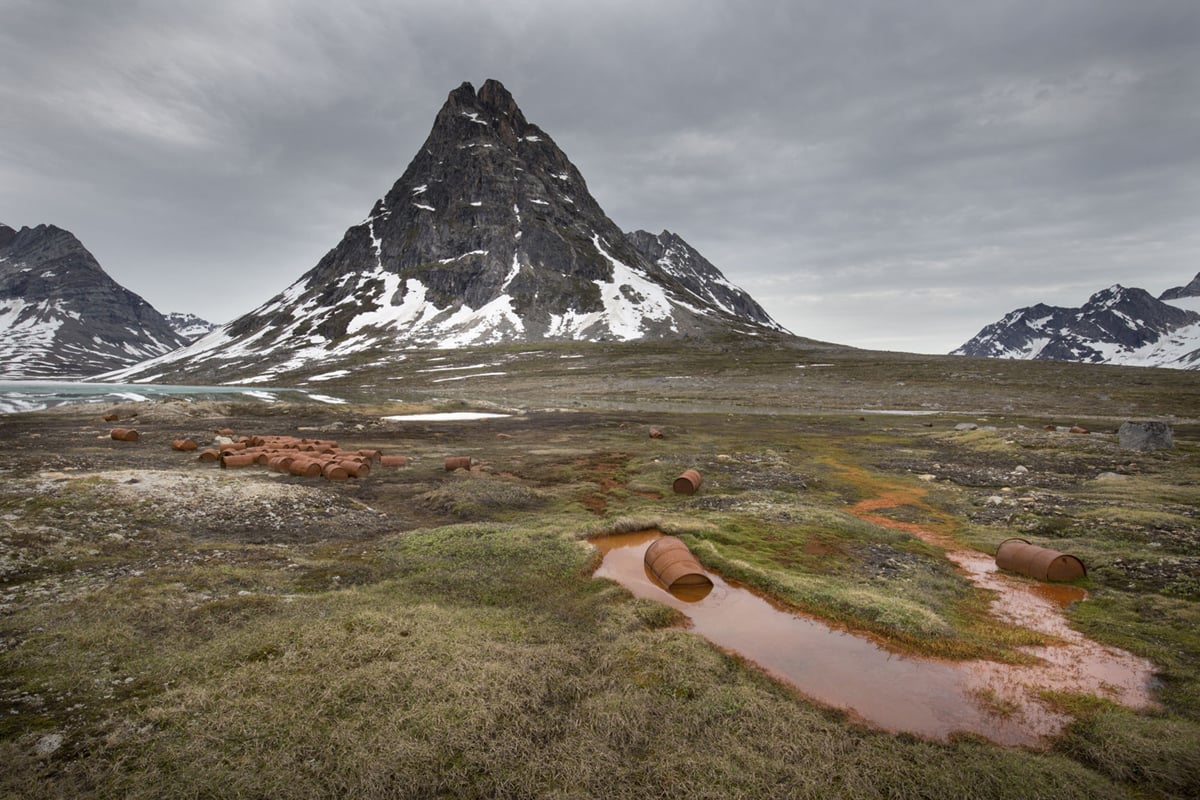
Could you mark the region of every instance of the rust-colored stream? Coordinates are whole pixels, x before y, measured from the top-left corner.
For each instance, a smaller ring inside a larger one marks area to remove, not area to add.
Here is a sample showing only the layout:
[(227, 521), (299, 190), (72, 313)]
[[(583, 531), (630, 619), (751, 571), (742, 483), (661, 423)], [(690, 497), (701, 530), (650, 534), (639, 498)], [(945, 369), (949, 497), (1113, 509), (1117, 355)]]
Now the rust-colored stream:
[(594, 575), (617, 581), (638, 597), (655, 599), (679, 610), (689, 618), (692, 629), (721, 648), (736, 653), (820, 703), (843, 709), (871, 725), (941, 740), (957, 731), (973, 731), (1001, 744), (1038, 746), (1042, 737), (1059, 731), (1070, 719), (1037, 701), (1039, 689), (1097, 693), (1134, 707), (1150, 706), (1151, 663), (1086, 639), (1068, 627), (1060, 612), (1063, 604), (1078, 599), (1075, 587), (1048, 587), (1052, 592), (1000, 576), (987, 556), (962, 550), (949, 553), (977, 582), (1001, 593), (995, 609), (1004, 618), (1065, 639), (1065, 646), (1032, 650), (1046, 662), (1035, 666), (1017, 666), (981, 661), (950, 663), (889, 652), (874, 641), (781, 608), (745, 588), (730, 584), (714, 573), (712, 590), (691, 598), (667, 591), (644, 567), (644, 552), (660, 531), (647, 531), (593, 539), (604, 556)]

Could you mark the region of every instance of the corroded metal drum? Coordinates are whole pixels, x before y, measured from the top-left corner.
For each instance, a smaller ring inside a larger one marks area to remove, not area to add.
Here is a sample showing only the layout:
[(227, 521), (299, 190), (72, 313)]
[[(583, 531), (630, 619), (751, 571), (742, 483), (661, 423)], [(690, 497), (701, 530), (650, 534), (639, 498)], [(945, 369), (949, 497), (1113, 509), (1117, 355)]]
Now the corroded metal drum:
[(676, 478), (673, 484), (673, 489), (676, 494), (685, 494), (690, 495), (695, 493), (700, 487), (703, 481), (699, 472), (694, 469), (689, 469)]
[(470, 470), (472, 461), (471, 457), (446, 457), (444, 465), (446, 471), (453, 471), (460, 468)]
[(682, 540), (673, 536), (665, 536), (656, 540), (647, 548), (644, 558), (646, 568), (668, 589), (678, 586), (711, 586), (712, 582), (700, 564)]
[(139, 435), (136, 430), (123, 428), (115, 428), (110, 431), (110, 436), (112, 440), (129, 442), (138, 441)]
[(1041, 580), (1052, 581), (1066, 581), (1085, 576), (1086, 569), (1082, 561), (1075, 556), (1034, 545), (1022, 538), (1009, 538), (1001, 543), (997, 550), (995, 560), (999, 568), (1015, 572)]

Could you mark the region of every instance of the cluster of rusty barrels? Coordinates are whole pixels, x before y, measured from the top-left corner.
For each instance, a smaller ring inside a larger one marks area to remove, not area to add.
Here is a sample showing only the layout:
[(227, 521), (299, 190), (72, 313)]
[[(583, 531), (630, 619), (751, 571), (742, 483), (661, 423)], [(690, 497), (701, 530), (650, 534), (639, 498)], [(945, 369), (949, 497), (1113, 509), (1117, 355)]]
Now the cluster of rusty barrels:
[(1043, 581), (1068, 581), (1086, 576), (1086, 569), (1082, 561), (1075, 556), (1035, 545), (1024, 539), (1015, 537), (1007, 539), (1000, 544), (997, 550), (995, 560), (998, 567)]
[[(376, 449), (347, 450), (340, 448), (337, 441), (273, 435), (267, 436), (254, 435), (238, 437), (217, 447), (201, 450), (197, 458), (203, 462), (218, 462), (222, 468), (236, 468), (254, 466), (265, 466), (274, 471), (305, 477), (321, 477), (336, 481), (366, 477), (374, 465), (385, 467), (402, 467), (408, 464), (405, 456), (387, 455)], [(198, 448), (194, 440), (186, 439), (172, 442), (173, 449), (192, 452)], [(218, 431), (218, 435), (228, 435), (227, 431)]]

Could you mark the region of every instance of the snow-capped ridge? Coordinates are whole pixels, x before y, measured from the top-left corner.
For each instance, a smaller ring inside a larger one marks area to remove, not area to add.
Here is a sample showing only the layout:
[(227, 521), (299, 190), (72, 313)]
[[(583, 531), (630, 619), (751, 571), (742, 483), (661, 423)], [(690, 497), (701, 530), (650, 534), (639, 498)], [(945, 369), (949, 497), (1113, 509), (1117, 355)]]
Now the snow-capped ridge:
[(1011, 312), (999, 321), (986, 327), (951, 354), (1005, 358), (1076, 361), (1089, 363), (1200, 369), (1200, 301), (1195, 309), (1186, 307), (1191, 298), (1181, 286), (1174, 294), (1178, 299), (1168, 302), (1155, 298), (1143, 289), (1115, 284), (1091, 295), (1083, 306), (1076, 308), (1053, 307), (1040, 304)]

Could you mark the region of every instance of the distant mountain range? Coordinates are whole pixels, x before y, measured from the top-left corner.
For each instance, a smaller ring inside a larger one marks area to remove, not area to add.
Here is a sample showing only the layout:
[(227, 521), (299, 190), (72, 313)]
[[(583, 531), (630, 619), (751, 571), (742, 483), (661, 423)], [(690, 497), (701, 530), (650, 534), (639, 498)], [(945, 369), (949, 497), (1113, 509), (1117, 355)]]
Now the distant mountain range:
[(373, 355), (414, 347), (448, 348), (515, 341), (579, 340), (598, 341), (788, 335), (748, 294), (724, 278), (720, 271), (675, 234), (622, 233), (590, 194), (582, 175), (546, 132), (528, 122), (507, 90), (491, 79), (477, 91), (468, 82), (451, 92), (435, 119), (432, 130), (402, 176), (313, 268), (264, 304), (183, 349), (110, 377), (141, 381), (186, 369), (223, 380), (264, 381), (291, 371), (346, 362), (365, 363)]
[(166, 321), (177, 334), (189, 342), (194, 341), (210, 333), (219, 326), (190, 313), (172, 312), (165, 315)]
[(0, 378), (45, 379), (80, 378), (134, 364), (174, 350), (187, 343), (158, 311), (138, 295), (124, 288), (107, 275), (89, 251), (70, 232), (45, 224), (18, 230), (0, 224)]
[(1013, 311), (1000, 320), (986, 327), (951, 354), (1004, 358), (1072, 361), (1089, 363), (1200, 369), (1200, 277), (1199, 273), (1189, 284), (1166, 290), (1157, 299), (1144, 290), (1115, 285), (1092, 295), (1081, 308), (1068, 308), (1039, 304)]

